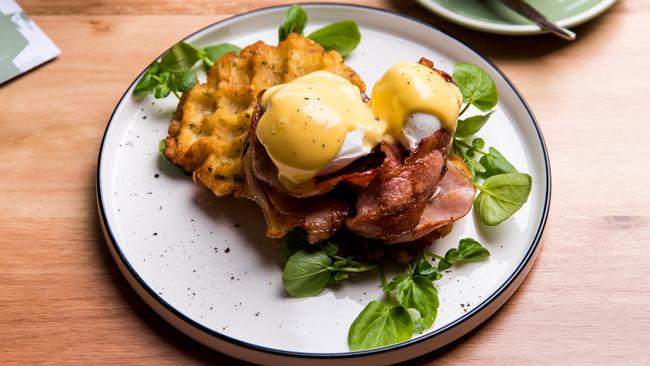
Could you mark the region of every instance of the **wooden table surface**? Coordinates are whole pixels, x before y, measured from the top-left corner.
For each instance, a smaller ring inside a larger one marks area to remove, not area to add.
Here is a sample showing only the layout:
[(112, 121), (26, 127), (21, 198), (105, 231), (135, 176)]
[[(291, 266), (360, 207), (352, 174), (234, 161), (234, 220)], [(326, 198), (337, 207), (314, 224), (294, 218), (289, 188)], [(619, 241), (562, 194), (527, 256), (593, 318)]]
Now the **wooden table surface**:
[[(202, 346), (175, 330), (145, 305), (121, 276), (106, 247), (100, 231), (94, 195), (98, 146), (111, 111), (131, 81), (154, 57), (189, 33), (224, 17), (283, 1), (204, 0), (188, 2), (166, 0), (56, 1), (23, 0), (19, 2), (62, 50), (60, 58), (0, 88), (0, 236), (0, 364), (38, 363), (147, 364), (245, 364)], [(457, 27), (430, 14), (411, 1), (365, 0), (357, 2), (390, 8), (422, 19), (461, 39), (494, 60), (517, 85), (537, 115), (550, 152), (553, 178), (552, 208), (539, 259), (521, 288), (498, 313), (472, 334), (446, 348), (417, 359), (414, 364), (600, 364), (648, 364), (650, 357), (650, 192), (645, 186), (650, 180), (648, 170), (650, 119), (650, 2), (623, 0), (603, 17), (575, 29), (579, 39), (572, 44), (547, 36), (517, 38), (484, 34)]]

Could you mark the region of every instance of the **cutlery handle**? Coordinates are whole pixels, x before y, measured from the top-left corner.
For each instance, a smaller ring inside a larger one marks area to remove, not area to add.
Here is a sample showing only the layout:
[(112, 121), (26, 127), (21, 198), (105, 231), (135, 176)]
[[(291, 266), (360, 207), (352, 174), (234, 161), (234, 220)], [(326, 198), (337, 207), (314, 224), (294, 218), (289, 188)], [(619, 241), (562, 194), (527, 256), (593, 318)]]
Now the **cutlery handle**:
[(575, 40), (577, 34), (563, 27), (559, 26), (549, 19), (528, 3), (522, 0), (501, 0), (499, 1), (511, 9), (530, 20), (541, 27), (562, 38), (570, 41)]

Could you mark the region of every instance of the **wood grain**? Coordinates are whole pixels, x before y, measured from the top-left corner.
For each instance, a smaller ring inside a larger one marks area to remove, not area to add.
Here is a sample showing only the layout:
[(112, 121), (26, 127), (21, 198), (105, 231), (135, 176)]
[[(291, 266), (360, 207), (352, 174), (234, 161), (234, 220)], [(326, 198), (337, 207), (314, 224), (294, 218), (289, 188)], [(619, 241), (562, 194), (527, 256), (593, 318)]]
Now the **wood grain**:
[[(94, 180), (99, 142), (114, 105), (137, 73), (164, 49), (192, 31), (226, 16), (282, 1), (229, 1), (203, 0), (183, 3), (169, 0), (136, 1), (26, 0), (19, 2), (62, 49), (61, 57), (41, 68), (0, 87), (0, 129), (4, 138), (0, 150), (0, 364), (244, 364), (203, 347), (181, 334), (152, 312), (128, 286), (110, 257), (101, 236), (94, 198)], [(621, 1), (606, 15), (576, 29), (578, 41), (570, 44), (546, 35), (522, 38), (489, 35), (462, 29), (431, 15), (411, 1), (364, 0), (359, 3), (393, 8), (433, 24), (460, 38), (494, 60), (519, 87), (539, 119), (550, 152), (553, 176), (553, 203), (541, 255), (520, 290), (491, 320), (462, 340), (413, 362), (419, 365), (462, 364), (648, 364), (650, 356), (650, 193), (646, 186), (650, 179), (645, 158), (650, 155), (648, 110), (650, 50), (650, 3), (638, 1)]]

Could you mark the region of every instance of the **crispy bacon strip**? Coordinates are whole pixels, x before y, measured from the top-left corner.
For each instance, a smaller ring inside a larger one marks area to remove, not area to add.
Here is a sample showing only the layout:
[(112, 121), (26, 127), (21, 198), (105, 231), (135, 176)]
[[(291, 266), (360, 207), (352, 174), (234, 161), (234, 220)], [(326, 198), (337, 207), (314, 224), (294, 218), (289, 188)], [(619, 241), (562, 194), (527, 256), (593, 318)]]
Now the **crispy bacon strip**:
[(390, 244), (397, 243), (410, 242), (418, 239), (440, 228), (453, 223), (466, 215), (472, 207), (476, 191), (468, 177), (451, 160), (446, 163), (447, 171), (438, 183), (439, 190), (432, 199), (427, 202), (417, 225), (410, 231), (387, 242)]
[(452, 76), (445, 72), (445, 71), (435, 68), (433, 62), (423, 57), (417, 62), (422, 65), (430, 68), (441, 76), (446, 82), (450, 83), (454, 83)]
[(263, 212), (267, 223), (266, 236), (273, 238), (280, 238), (287, 234), (292, 228), (301, 227), (306, 231), (308, 240), (311, 244), (330, 238), (343, 224), (350, 211), (350, 205), (347, 201), (340, 198), (326, 195), (311, 198), (299, 199), (279, 192), (257, 179), (252, 170), (252, 156), (250, 148), (244, 156), (243, 164), (246, 186), (245, 196), (256, 202)]
[(419, 221), (429, 198), (433, 196), (436, 190), (436, 186), (444, 171), (448, 148), (451, 135), (445, 130), (440, 130), (433, 135), (421, 141), (418, 149), (401, 163), (394, 166), (386, 164), (379, 175), (373, 180), (368, 188), (359, 195), (356, 205), (357, 212), (355, 216), (346, 220), (346, 225), (352, 232), (364, 237), (390, 242), (406, 234), (415, 228)]

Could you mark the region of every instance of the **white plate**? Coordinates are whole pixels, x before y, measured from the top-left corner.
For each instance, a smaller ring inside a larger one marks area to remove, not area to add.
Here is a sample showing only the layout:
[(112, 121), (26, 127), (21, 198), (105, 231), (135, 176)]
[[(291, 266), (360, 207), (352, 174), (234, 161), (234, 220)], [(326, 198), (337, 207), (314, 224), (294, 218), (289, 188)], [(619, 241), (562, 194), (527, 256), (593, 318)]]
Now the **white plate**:
[[(257, 363), (298, 365), (336, 362), (382, 364), (399, 362), (436, 349), (462, 336), (495, 312), (517, 288), (530, 268), (539, 249), (539, 240), (546, 221), (550, 196), (550, 170), (542, 136), (531, 112), (518, 92), (500, 71), (486, 59), (457, 40), (430, 26), (387, 11), (354, 5), (304, 5), (309, 15), (308, 31), (336, 20), (353, 19), (361, 26), (362, 42), (347, 61), (365, 80), (370, 91), (375, 80), (392, 64), (425, 56), (443, 70), (451, 70), (454, 63), (460, 61), (474, 63), (485, 69), (495, 79), (501, 98), (498, 109), (481, 133), (488, 143), (498, 147), (517, 168), (533, 176), (533, 186), (529, 201), (514, 217), (496, 228), (478, 227), (472, 214), (456, 224), (453, 233), (433, 245), (433, 250), (443, 253), (465, 236), (476, 237), (493, 252), (489, 261), (461, 266), (437, 282), (441, 303), (438, 317), (432, 329), (404, 343), (369, 351), (349, 352), (346, 343), (348, 326), (368, 302), (381, 297), (378, 275), (374, 272), (358, 276), (339, 288), (327, 290), (318, 297), (303, 299), (288, 298), (283, 292), (277, 242), (264, 237), (265, 222), (259, 208), (247, 200), (217, 199), (207, 190), (199, 186), (160, 156), (157, 143), (164, 137), (177, 100), (172, 96), (163, 101), (150, 99), (139, 102), (130, 97), (135, 81), (118, 104), (107, 127), (100, 151), (97, 182), (99, 211), (109, 247), (120, 269), (139, 295), (158, 313), (177, 328), (202, 343), (227, 354)], [(273, 7), (242, 14), (208, 26), (184, 40), (202, 46), (228, 41), (243, 47), (260, 39), (273, 44), (277, 43), (277, 30), (286, 8)]]

